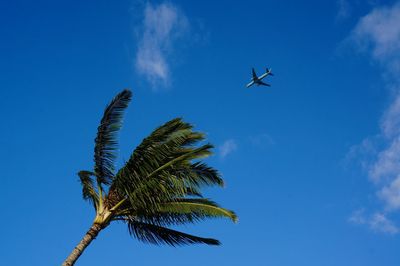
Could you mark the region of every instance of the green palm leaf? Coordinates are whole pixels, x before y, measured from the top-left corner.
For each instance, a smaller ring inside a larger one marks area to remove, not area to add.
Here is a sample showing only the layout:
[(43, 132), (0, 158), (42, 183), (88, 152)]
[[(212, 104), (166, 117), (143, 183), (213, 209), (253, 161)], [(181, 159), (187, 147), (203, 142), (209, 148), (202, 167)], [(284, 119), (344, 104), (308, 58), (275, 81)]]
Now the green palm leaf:
[(133, 205), (132, 206), (139, 204), (139, 206), (168, 201), (187, 196), (191, 197), (196, 196), (201, 196), (200, 192), (200, 187), (203, 185), (210, 185), (216, 183), (222, 184), (219, 174), (214, 170), (201, 164), (196, 163), (185, 167), (173, 168), (159, 172), (158, 175), (145, 179), (139, 181), (134, 188), (131, 188), (127, 185), (125, 185), (126, 189), (125, 191), (127, 196), (131, 201)]
[(143, 242), (151, 243), (156, 245), (163, 244), (174, 246), (189, 244), (201, 243), (211, 245), (220, 245), (220, 242), (217, 240), (209, 238), (204, 238), (191, 235), (156, 225), (148, 224), (140, 222), (134, 221), (128, 221), (128, 226), (130, 234), (135, 237), (139, 240)]
[(218, 171), (200, 162), (197, 162), (181, 168), (175, 168), (170, 170), (171, 174), (190, 181), (198, 186), (211, 186), (213, 185), (224, 186), (224, 182), (220, 175)]
[(179, 199), (175, 201), (161, 204), (160, 212), (176, 213), (183, 214), (193, 214), (199, 217), (204, 218), (212, 218), (223, 217), (231, 219), (233, 222), (237, 222), (238, 219), (236, 215), (233, 211), (222, 208), (214, 202), (207, 199)]
[(97, 136), (95, 140), (95, 152), (94, 156), (95, 166), (94, 171), (97, 177), (99, 185), (104, 184), (110, 184), (114, 173), (114, 164), (116, 157), (117, 143), (116, 136), (122, 124), (123, 112), (126, 108), (131, 100), (132, 94), (129, 90), (124, 90), (115, 97), (106, 108), (102, 119), (98, 128)]
[(89, 171), (81, 171), (77, 173), (80, 179), (82, 187), (82, 192), (84, 200), (88, 200), (94, 204), (95, 208), (97, 208), (98, 200), (98, 196), (94, 188), (92, 176), (94, 176), (94, 173)]
[[(192, 125), (185, 123), (179, 118), (170, 121), (158, 128), (136, 148), (131, 157), (125, 165), (118, 173), (115, 178), (116, 188), (120, 189), (120, 194), (130, 198), (132, 202), (139, 197), (150, 195), (166, 196), (163, 200), (168, 200), (175, 197), (182, 197), (189, 194), (189, 191), (197, 190), (202, 185), (223, 185), (223, 181), (220, 177), (217, 171), (199, 162), (193, 163), (190, 161), (210, 156), (212, 145), (208, 144), (198, 147), (192, 147), (198, 142), (204, 139), (204, 134), (192, 131)], [(176, 191), (182, 192), (177, 196)]]
[(191, 150), (189, 146), (204, 139), (203, 135), (192, 131), (192, 125), (185, 123), (179, 118), (170, 121), (153, 131), (151, 135), (143, 140), (141, 144), (136, 148), (131, 157), (126, 164), (125, 167), (120, 170), (119, 175), (124, 175), (124, 172), (135, 172), (138, 178), (143, 178), (147, 176), (162, 165), (171, 160), (171, 158), (175, 158), (179, 156), (183, 153)]
[(192, 223), (209, 218), (228, 218), (235, 222), (239, 221), (236, 214), (232, 211), (222, 208), (214, 202), (207, 199), (177, 199), (172, 202), (165, 202), (160, 204), (155, 208), (153, 207), (133, 209), (128, 206), (125, 210), (121, 210), (118, 217), (127, 217), (136, 221), (164, 226), (179, 225), (179, 224)]

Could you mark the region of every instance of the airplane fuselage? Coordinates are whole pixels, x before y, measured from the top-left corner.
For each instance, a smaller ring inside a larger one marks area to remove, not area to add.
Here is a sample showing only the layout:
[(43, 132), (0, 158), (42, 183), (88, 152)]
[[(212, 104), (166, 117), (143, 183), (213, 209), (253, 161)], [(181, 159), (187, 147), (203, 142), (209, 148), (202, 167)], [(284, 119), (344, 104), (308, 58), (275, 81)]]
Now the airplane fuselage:
[(259, 77), (258, 76), (258, 80), (261, 80), (270, 74), (270, 72), (267, 72), (263, 74)]

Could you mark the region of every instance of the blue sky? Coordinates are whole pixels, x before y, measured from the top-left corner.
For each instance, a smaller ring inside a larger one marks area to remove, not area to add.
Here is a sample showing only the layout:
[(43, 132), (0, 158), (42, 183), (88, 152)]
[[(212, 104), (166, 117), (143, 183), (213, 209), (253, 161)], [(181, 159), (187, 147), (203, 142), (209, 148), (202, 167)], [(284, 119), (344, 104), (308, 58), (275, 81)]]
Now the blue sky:
[[(89, 227), (94, 215), (91, 206), (82, 200), (77, 171), (93, 167), (93, 146), (97, 126), (105, 106), (113, 96), (124, 88), (132, 88), (134, 95), (120, 135), (120, 166), (139, 142), (157, 126), (170, 119), (179, 116), (196, 125), (196, 129), (207, 133), (208, 140), (216, 146), (215, 153), (207, 162), (221, 171), (227, 184), (225, 189), (208, 189), (205, 194), (238, 213), (240, 220), (237, 225), (224, 220), (213, 220), (180, 229), (186, 232), (219, 239), (224, 245), (216, 247), (198, 245), (178, 248), (146, 245), (130, 238), (125, 225), (115, 224), (106, 229), (85, 251), (76, 265), (190, 265), (357, 266), (397, 266), (400, 260), (400, 147), (400, 2), (396, 1), (309, 1), (168, 1), (4, 1), (0, 3), (0, 92), (2, 120), (0, 166), (2, 184), (1, 257), (3, 265), (60, 265)], [(245, 88), (254, 66), (260, 74), (268, 65), (276, 75), (267, 79), (272, 88), (257, 87)]]

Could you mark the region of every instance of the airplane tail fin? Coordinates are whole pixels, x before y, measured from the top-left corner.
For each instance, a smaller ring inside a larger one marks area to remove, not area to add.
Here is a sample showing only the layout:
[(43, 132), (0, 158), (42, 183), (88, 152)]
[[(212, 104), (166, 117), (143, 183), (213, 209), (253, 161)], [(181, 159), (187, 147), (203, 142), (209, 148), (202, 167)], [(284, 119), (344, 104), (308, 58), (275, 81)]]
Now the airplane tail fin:
[(266, 68), (266, 73), (269, 73), (269, 75), (274, 76), (274, 75), (271, 71), (273, 70), (271, 68), (267, 69), (269, 68)]

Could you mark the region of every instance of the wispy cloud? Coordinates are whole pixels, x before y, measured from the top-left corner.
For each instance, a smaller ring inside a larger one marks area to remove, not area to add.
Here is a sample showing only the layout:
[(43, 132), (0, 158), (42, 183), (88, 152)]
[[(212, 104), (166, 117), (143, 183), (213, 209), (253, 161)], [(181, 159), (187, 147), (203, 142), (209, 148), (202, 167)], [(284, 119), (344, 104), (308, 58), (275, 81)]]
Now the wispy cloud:
[(373, 215), (366, 215), (365, 211), (364, 209), (360, 209), (353, 212), (349, 219), (349, 222), (360, 225), (365, 225), (367, 226), (374, 231), (379, 232), (390, 234), (395, 234), (399, 233), (399, 229), (390, 219), (389, 220), (385, 214), (377, 212), (372, 214)]
[(162, 3), (158, 5), (154, 5), (147, 3), (144, 10), (144, 14), (136, 57), (135, 66), (138, 72), (144, 76), (151, 84), (153, 88), (160, 85), (169, 85), (171, 72), (170, 61), (177, 41), (187, 34), (189, 27), (188, 19), (180, 9), (171, 3)]
[(397, 3), (389, 7), (381, 7), (373, 9), (369, 14), (361, 18), (351, 34), (350, 38), (357, 46), (360, 51), (369, 52), (373, 59), (379, 62), (385, 67), (385, 71), (389, 71), (398, 74), (400, 69), (400, 3)]
[(391, 211), (400, 209), (400, 173), (397, 177), (388, 182), (388, 184), (384, 186), (379, 190), (378, 195), (385, 203), (386, 207), (386, 210)]
[(376, 158), (373, 157), (375, 157), (377, 152), (377, 148), (375, 142), (375, 138), (369, 137), (363, 140), (360, 144), (358, 144), (351, 146), (345, 157), (343, 162), (346, 166), (354, 162), (355, 161), (359, 162), (362, 169), (368, 171), (371, 161)]
[(221, 158), (224, 158), (233, 152), (237, 150), (238, 146), (237, 142), (233, 139), (229, 139), (224, 142), (219, 149), (219, 154)]
[(389, 141), (389, 146), (378, 152), (375, 160), (371, 163), (369, 168), (368, 173), (372, 181), (378, 184), (383, 183), (397, 176), (400, 172), (400, 142), (398, 138), (393, 139)]
[(372, 228), (380, 231), (394, 234), (400, 232), (394, 223), (388, 219), (388, 215), (392, 212), (400, 210), (400, 77), (400, 2), (391, 6), (379, 7), (375, 8), (368, 14), (360, 19), (348, 39), (360, 52), (368, 54), (374, 62), (380, 64), (387, 89), (391, 92), (392, 99), (380, 122), (380, 133), (373, 137), (366, 138), (358, 148), (353, 147), (350, 153), (361, 151), (365, 146), (372, 154), (371, 158), (364, 164), (371, 181), (377, 186), (377, 190), (376, 194), (383, 204), (383, 210), (374, 214), (369, 217), (354, 216), (351, 220), (359, 224), (367, 224)]

